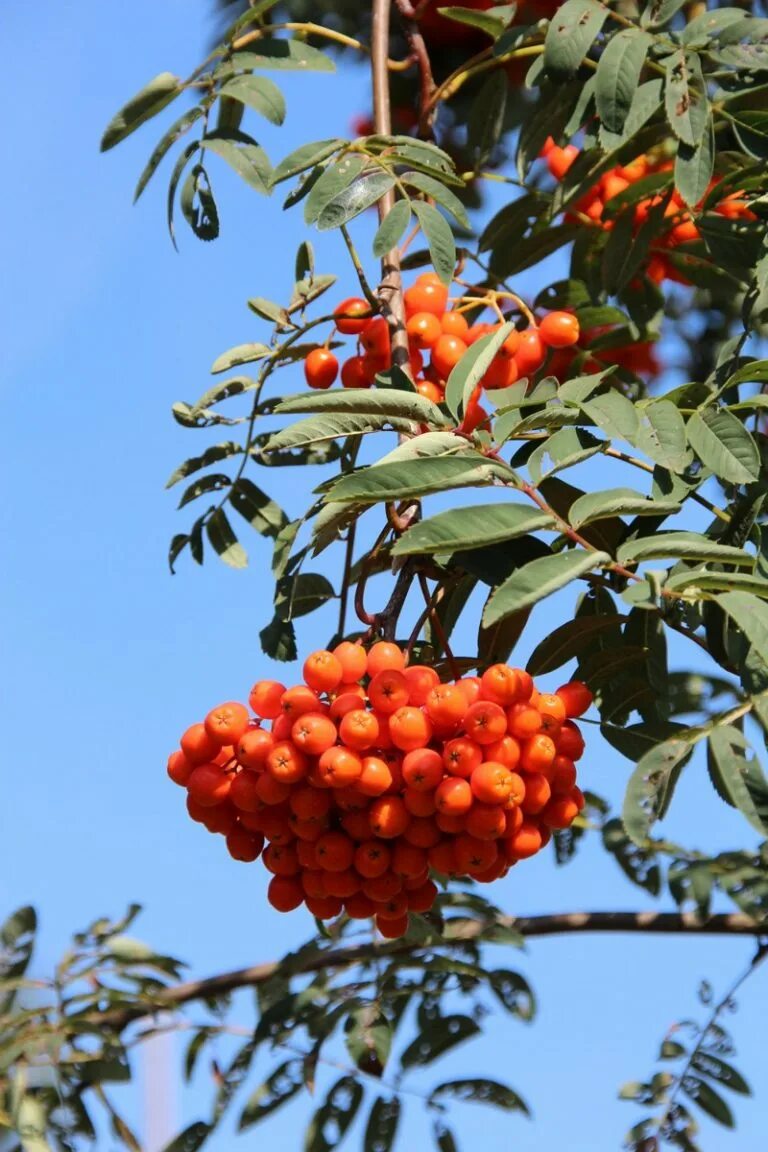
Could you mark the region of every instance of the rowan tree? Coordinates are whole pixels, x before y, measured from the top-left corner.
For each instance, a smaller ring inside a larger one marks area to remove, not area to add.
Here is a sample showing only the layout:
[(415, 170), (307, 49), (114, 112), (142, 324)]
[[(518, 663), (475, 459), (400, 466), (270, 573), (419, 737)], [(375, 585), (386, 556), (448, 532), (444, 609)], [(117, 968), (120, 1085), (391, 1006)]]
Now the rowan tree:
[[(141, 1148), (111, 1096), (110, 1082), (129, 1079), (135, 1048), (158, 1030), (187, 1029), (184, 1074), (189, 1078), (219, 1038), (230, 1038), (228, 1063), (214, 1062), (214, 1099), (166, 1150), (194, 1152), (233, 1108), (245, 1130), (324, 1083), (303, 1146), (321, 1152), (347, 1141), (373, 1152), (395, 1147), (411, 1070), (430, 1068), (435, 1086), (423, 1099), (441, 1152), (452, 1152), (451, 1107), (462, 1100), (527, 1113), (527, 1101), (501, 1079), (440, 1079), (438, 1058), (502, 1019), (534, 1020), (534, 992), (507, 951), (533, 935), (597, 931), (753, 938), (752, 962), (716, 993), (703, 984), (701, 1020), (680, 1022), (661, 1039), (658, 1065), (621, 1089), (636, 1110), (625, 1148), (647, 1152), (670, 1146), (696, 1151), (699, 1113), (732, 1128), (734, 1096), (749, 1094), (725, 1025), (736, 991), (764, 959), (768, 945), (768, 784), (761, 762), (768, 722), (768, 561), (765, 530), (764, 338), (768, 321), (767, 22), (750, 9), (671, 0), (438, 4), (433, 0), (254, 0), (222, 5), (221, 40), (188, 79), (162, 72), (120, 110), (104, 132), (104, 151), (170, 110), (171, 117), (135, 188), (141, 197), (168, 156), (167, 222), (175, 244), (178, 214), (202, 241), (218, 236), (217, 167), (229, 164), (254, 196), (278, 196), (307, 223), (289, 299), (250, 298), (262, 335), (217, 356), (212, 388), (172, 412), (198, 443), (169, 479), (189, 525), (171, 540), (170, 567), (213, 554), (233, 568), (247, 567), (239, 530), (259, 534), (255, 580), (275, 588), (269, 612), (257, 598), (263, 664), (239, 702), (217, 703), (184, 733), (167, 769), (211, 843), (260, 873), (271, 916), (307, 905), (318, 929), (299, 951), (253, 968), (184, 983), (180, 963), (125, 934), (138, 909), (80, 932), (49, 982), (27, 979), (36, 914), (21, 908), (1, 928), (0, 1129), (13, 1149), (79, 1149), (93, 1140), (105, 1116), (119, 1147)], [(517, 916), (486, 889), (539, 850), (565, 868), (586, 836), (663, 910)], [(277, 159), (258, 144), (259, 119), (283, 123), (285, 70), (309, 72), (327, 101), (340, 57), (370, 68), (371, 109), (360, 109), (349, 137), (312, 141)], [(743, 815), (743, 841), (711, 856), (700, 828), (679, 844), (661, 831), (679, 780), (698, 764), (698, 783)], [(598, 734), (624, 759), (627, 788), (620, 813), (589, 788), (589, 746)], [(360, 288), (340, 297), (336, 274), (316, 268), (311, 233), (332, 232)], [(301, 466), (317, 474), (313, 503), (297, 515), (282, 508), (280, 468)], [(227, 997), (244, 986), (257, 989), (257, 1020), (233, 1026)], [(328, 621), (326, 650), (306, 652), (301, 619), (316, 611)], [(525, 647), (532, 612), (548, 619), (545, 639)], [(256, 1056), (273, 1063), (256, 1087), (248, 1075)], [(532, 294), (544, 266), (559, 277)], [(490, 188), (503, 206), (486, 208)]]

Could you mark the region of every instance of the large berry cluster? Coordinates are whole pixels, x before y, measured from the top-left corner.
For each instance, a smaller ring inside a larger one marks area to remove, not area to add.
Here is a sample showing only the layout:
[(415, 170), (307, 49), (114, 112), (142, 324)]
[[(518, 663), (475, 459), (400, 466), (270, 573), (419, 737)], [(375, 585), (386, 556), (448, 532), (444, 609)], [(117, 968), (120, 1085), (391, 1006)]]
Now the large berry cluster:
[[(444, 399), (447, 377), (472, 343), (500, 327), (501, 322), (469, 324), (463, 312), (477, 307), (470, 301), (466, 304), (459, 300), (456, 307), (449, 308), (449, 290), (435, 273), (423, 273), (404, 293), (411, 372), (419, 393), (438, 403)], [(531, 376), (541, 368), (550, 349), (559, 349), (575, 345), (581, 334), (576, 316), (562, 311), (551, 311), (537, 323), (511, 333), (481, 381), (486, 388), (505, 388), (521, 378)], [(338, 333), (357, 337), (358, 351), (341, 366), (341, 383), (346, 388), (370, 387), (378, 373), (391, 366), (389, 325), (382, 316), (374, 316), (368, 303), (363, 298), (350, 298), (340, 303), (335, 312)], [(310, 388), (328, 388), (334, 383), (339, 372), (338, 360), (328, 348), (318, 348), (310, 352), (305, 362), (305, 376)]]
[[(664, 217), (668, 225), (654, 241), (651, 256), (645, 270), (647, 276), (656, 283), (668, 279), (689, 285), (689, 280), (669, 259), (666, 253), (680, 246), (700, 239), (700, 232), (682, 197), (674, 188), (669, 196), (658, 194), (644, 197), (634, 206), (634, 228), (638, 231), (653, 208), (665, 202)], [(586, 218), (606, 230), (612, 230), (614, 223), (612, 219), (604, 215), (606, 205), (633, 185), (657, 173), (672, 172), (674, 163), (668, 159), (641, 155), (626, 165), (617, 166), (602, 175), (596, 185), (575, 204), (572, 218), (578, 220)], [(580, 151), (575, 145), (557, 146), (550, 136), (541, 150), (551, 174), (558, 181), (562, 180), (578, 156)], [(757, 219), (741, 191), (734, 191), (712, 206), (715, 212), (729, 219)], [(698, 210), (702, 207), (706, 197), (717, 182), (713, 177)]]
[(247, 863), (260, 857), (271, 875), (267, 899), (284, 913), (303, 905), (319, 919), (375, 917), (380, 933), (393, 939), (407, 932), (409, 911), (428, 912), (438, 892), (430, 872), (490, 882), (504, 876), (511, 866), (541, 850), (555, 830), (569, 827), (585, 803), (576, 781), (576, 765), (585, 745), (574, 719), (591, 705), (590, 691), (581, 682), (568, 683), (552, 694), (538, 692), (527, 672), (496, 663), (481, 675), (444, 683), (432, 667), (408, 664), (397, 644), (381, 641), (369, 648), (345, 641), (332, 651), (317, 651), (304, 662), (304, 684), (288, 688), (274, 681), (259, 681), (250, 692), (250, 710), (240, 703), (224, 703), (186, 731), (167, 765), (170, 778), (187, 789), (188, 814), (211, 831), (225, 836), (230, 855)]

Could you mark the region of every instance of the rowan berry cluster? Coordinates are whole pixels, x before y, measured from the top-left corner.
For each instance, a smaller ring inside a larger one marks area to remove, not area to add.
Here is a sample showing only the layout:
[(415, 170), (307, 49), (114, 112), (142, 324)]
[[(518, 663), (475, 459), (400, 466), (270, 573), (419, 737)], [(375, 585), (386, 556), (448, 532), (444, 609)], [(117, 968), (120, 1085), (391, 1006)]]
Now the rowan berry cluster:
[(187, 809), (192, 819), (225, 836), (230, 855), (251, 863), (260, 857), (271, 874), (267, 897), (274, 908), (285, 913), (303, 905), (319, 919), (374, 917), (381, 935), (395, 939), (407, 932), (409, 912), (428, 912), (438, 892), (432, 874), (491, 882), (505, 875), (511, 866), (541, 850), (555, 830), (569, 827), (584, 805), (574, 766), (585, 746), (574, 718), (590, 707), (591, 693), (580, 681), (566, 684), (552, 694), (538, 692), (527, 672), (498, 663), (479, 675), (446, 683), (427, 665), (408, 665), (401, 647), (381, 640), (369, 649), (345, 640), (332, 651), (316, 651), (304, 662), (304, 684), (288, 688), (274, 681), (258, 681), (249, 695), (250, 711), (240, 703), (224, 703), (186, 731), (168, 761), (168, 776), (187, 789)]
[[(689, 285), (689, 280), (669, 259), (666, 253), (680, 246), (700, 239), (700, 232), (682, 197), (675, 188), (669, 196), (658, 194), (642, 198), (634, 205), (634, 226), (637, 233), (653, 208), (665, 202), (664, 217), (669, 226), (654, 240), (645, 273), (653, 282), (660, 283), (666, 279)], [(626, 165), (618, 166), (603, 174), (595, 186), (575, 204), (574, 211), (566, 217), (578, 221), (587, 218), (603, 229), (610, 232), (615, 222), (604, 214), (606, 205), (636, 183), (658, 173), (673, 172), (672, 160), (642, 155)], [(580, 153), (575, 145), (557, 146), (550, 136), (541, 150), (551, 175), (561, 182)], [(741, 191), (734, 191), (712, 206), (715, 212), (729, 219), (756, 219)], [(713, 178), (698, 210), (717, 181)]]
[[(500, 327), (501, 321), (469, 324), (464, 312), (478, 305), (459, 300), (455, 307), (449, 307), (449, 289), (435, 273), (423, 273), (404, 293), (411, 372), (418, 392), (439, 404), (444, 399), (446, 382), (452, 370), (472, 343)], [(576, 316), (563, 311), (551, 311), (536, 324), (511, 332), (483, 378), (482, 386), (495, 389), (509, 387), (517, 380), (535, 374), (543, 365), (550, 349), (562, 349), (576, 344), (581, 333)], [(390, 333), (387, 321), (381, 316), (374, 316), (368, 303), (363, 298), (349, 298), (340, 303), (334, 313), (337, 333), (358, 337), (358, 353), (345, 361), (341, 368), (341, 384), (347, 388), (371, 387), (377, 374), (391, 366)], [(339, 372), (339, 361), (329, 348), (318, 348), (309, 353), (305, 362), (305, 377), (310, 387), (324, 389), (333, 385)]]

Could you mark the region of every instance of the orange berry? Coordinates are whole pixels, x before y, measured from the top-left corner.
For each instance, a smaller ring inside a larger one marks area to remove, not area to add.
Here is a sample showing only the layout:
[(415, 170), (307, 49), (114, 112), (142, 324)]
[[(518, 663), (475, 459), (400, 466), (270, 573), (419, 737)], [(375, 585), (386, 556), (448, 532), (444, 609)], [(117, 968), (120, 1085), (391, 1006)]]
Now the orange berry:
[(520, 806), (526, 815), (535, 815), (542, 811), (551, 798), (552, 792), (548, 779), (542, 773), (528, 773), (524, 779), (525, 794)]
[(329, 717), (336, 722), (340, 721), (348, 712), (362, 708), (365, 701), (365, 691), (359, 685), (354, 685), (354, 689), (349, 685), (342, 685), (340, 692), (331, 703), (329, 709)]
[(236, 746), (236, 757), (239, 764), (245, 768), (253, 770), (261, 770), (266, 762), (266, 758), (274, 743), (274, 739), (271, 733), (259, 727), (251, 727), (241, 737)]
[[(273, 739), (273, 745), (278, 742), (290, 739), (291, 729), (296, 717), (295, 715), (290, 715), (282, 711), (281, 715), (272, 721), (271, 731), (271, 735)], [(320, 706), (318, 702), (315, 710), (319, 710)]]
[(362, 645), (353, 643), (349, 641), (343, 641), (333, 649), (333, 654), (342, 666), (342, 684), (350, 684), (360, 680), (367, 672), (367, 654)]
[(321, 920), (330, 920), (340, 915), (343, 910), (343, 903), (340, 898), (328, 896), (320, 898), (307, 896), (304, 901), (305, 905), (312, 915)]
[(460, 337), (442, 334), (431, 349), (431, 363), (443, 379), (447, 379), (455, 366), (466, 352), (468, 346)]
[(466, 830), (469, 835), (482, 840), (488, 839), (493, 840), (502, 837), (506, 830), (506, 821), (503, 809), (497, 805), (490, 805), (479, 803), (473, 805), (466, 817)]
[(434, 790), (443, 778), (444, 766), (442, 758), (437, 751), (425, 748), (420, 748), (406, 753), (402, 765), (402, 772), (405, 783), (411, 788), (417, 791), (430, 792)]
[(374, 834), (387, 839), (392, 839), (403, 834), (406, 830), (412, 818), (401, 798), (396, 796), (382, 796), (374, 801), (369, 811), (369, 821), (371, 830)]
[(368, 324), (360, 335), (359, 340), (360, 345), (368, 354), (378, 358), (388, 358), (390, 351), (390, 338), (388, 321), (383, 317), (376, 317)]
[(360, 751), (370, 748), (377, 743), (379, 732), (379, 726), (378, 722), (373, 714), (364, 709), (357, 709), (349, 712), (343, 717), (339, 726), (339, 735), (342, 741), (347, 747)]
[(212, 807), (221, 803), (228, 797), (233, 777), (218, 766), (209, 763), (196, 766), (190, 776), (188, 782), (188, 791), (193, 800), (203, 807)]
[(541, 366), (545, 358), (546, 350), (537, 328), (530, 328), (520, 334), (520, 339), (515, 359), (521, 377), (535, 374)]
[(403, 885), (402, 878), (391, 871), (387, 871), (376, 877), (363, 880), (362, 891), (370, 898), (377, 902), (385, 902), (402, 891)]
[(375, 374), (370, 373), (366, 357), (354, 356), (346, 360), (341, 369), (341, 382), (343, 388), (370, 388)]
[(328, 814), (332, 806), (332, 800), (327, 791), (322, 791), (308, 785), (292, 789), (288, 798), (288, 802), (292, 812), (302, 821), (319, 820)]
[(294, 837), (287, 812), (282, 811), (281, 807), (276, 806), (265, 810), (253, 818), (258, 819), (261, 829), (267, 839), (274, 843), (287, 843), (292, 841)]
[(316, 843), (316, 855), (322, 869), (326, 871), (340, 872), (352, 867), (355, 854), (355, 846), (352, 840), (342, 832), (330, 831), (323, 834)]
[(362, 298), (349, 298), (342, 301), (334, 311), (336, 327), (341, 334), (348, 335), (358, 335), (364, 331), (371, 322), (373, 316), (370, 304)]
[(435, 824), (439, 832), (453, 836), (464, 831), (466, 823), (466, 813), (454, 815), (444, 812), (438, 812), (434, 819)]
[(517, 768), (520, 758), (520, 746), (513, 736), (507, 735), (492, 744), (486, 746), (484, 750), (485, 756), (489, 761), (500, 763), (511, 770)]
[(448, 300), (448, 288), (441, 282), (436, 283), (420, 280), (406, 290), (404, 294), (406, 313), (408, 317), (421, 312), (429, 312), (440, 318), (445, 311)]
[(363, 842), (369, 838), (371, 833), (368, 809), (351, 811), (345, 812), (340, 821), (342, 829), (354, 840), (359, 843)]
[(576, 718), (582, 715), (592, 704), (593, 696), (587, 685), (580, 681), (572, 681), (556, 689), (556, 695), (561, 698), (565, 707), (566, 717), (571, 718)]
[(554, 179), (558, 181), (562, 180), (579, 154), (579, 149), (574, 145), (569, 144), (564, 148), (557, 146), (552, 147), (547, 154), (546, 159), (547, 166)]
[(249, 705), (255, 714), (264, 719), (274, 719), (279, 716), (282, 708), (281, 702), (286, 689), (284, 685), (275, 681), (264, 680), (256, 683), (251, 690), (249, 698)]
[(363, 758), (361, 775), (356, 782), (357, 789), (365, 796), (377, 797), (386, 793), (393, 783), (393, 777), (389, 765), (381, 758), (374, 755)]
[(539, 324), (539, 331), (542, 341), (547, 347), (556, 349), (574, 346), (578, 342), (580, 335), (580, 328), (578, 319), (573, 314), (562, 311), (554, 311), (547, 314)]
[(529, 704), (519, 703), (511, 706), (507, 713), (507, 718), (509, 734), (519, 741), (526, 740), (540, 732), (542, 727), (542, 718), (538, 709)]
[(418, 349), (431, 348), (437, 341), (443, 333), (441, 322), (434, 313), (426, 312), (413, 313), (407, 321), (406, 328), (410, 344)]
[(304, 663), (303, 670), (303, 676), (308, 686), (318, 692), (333, 692), (343, 680), (343, 667), (337, 657), (327, 650), (320, 650), (311, 654)]
[(325, 876), (325, 887), (328, 895), (345, 899), (349, 898), (361, 891), (361, 879), (351, 868), (340, 871), (326, 871)]
[(252, 721), (244, 704), (221, 704), (210, 711), (204, 721), (206, 732), (216, 746), (216, 750), (220, 749), (223, 744), (235, 744), (248, 730)]
[(458, 867), (455, 856), (453, 839), (443, 839), (431, 848), (428, 853), (430, 865), (435, 871), (447, 876), (455, 873)]
[(582, 756), (585, 749), (585, 743), (582, 735), (576, 724), (568, 719), (562, 726), (556, 741), (558, 753), (567, 757), (574, 761), (578, 761)]
[(339, 364), (335, 355), (328, 348), (316, 348), (309, 352), (304, 363), (304, 371), (306, 382), (310, 388), (323, 390), (331, 387), (338, 375)]
[(228, 794), (228, 798), (235, 807), (243, 811), (253, 813), (261, 810), (265, 802), (259, 797), (258, 787), (261, 777), (252, 772), (243, 771), (232, 778)]
[(293, 720), (308, 712), (321, 712), (322, 710), (318, 694), (308, 686), (300, 685), (287, 689), (283, 694), (281, 700), (281, 710)]
[(415, 845), (403, 840), (398, 840), (393, 844), (392, 859), (392, 869), (396, 874), (407, 877), (421, 875), (428, 866), (428, 855), (426, 849)]
[(375, 911), (375, 903), (361, 891), (349, 897), (344, 902), (344, 909), (347, 915), (352, 919), (367, 919), (373, 916)]
[[(202, 810), (204, 814), (203, 823), (209, 832), (226, 836), (236, 828), (245, 826), (235, 808), (227, 802)], [(263, 838), (259, 831), (258, 836), (259, 845), (263, 847)]]
[(578, 804), (568, 796), (559, 796), (550, 800), (540, 814), (541, 819), (549, 828), (560, 829), (565, 829), (570, 827), (579, 812)]
[(235, 827), (226, 835), (226, 843), (229, 854), (236, 860), (249, 863), (255, 861), (261, 853), (264, 841), (260, 835), (251, 833), (244, 829)]
[(264, 848), (262, 860), (267, 870), (276, 875), (290, 876), (298, 874), (301, 868), (296, 848), (291, 844), (269, 844)]
[(471, 792), (480, 802), (490, 804), (503, 804), (509, 797), (512, 791), (514, 782), (513, 774), (503, 764), (491, 761), (487, 761), (474, 770), (470, 779)]
[(319, 871), (319, 863), (316, 856), (315, 843), (302, 840), (296, 840), (296, 847), (297, 855), (303, 871)]
[(318, 764), (318, 769), (320, 777), (328, 787), (341, 788), (357, 782), (362, 772), (362, 760), (353, 750), (337, 746), (329, 749), (321, 755)]
[(419, 707), (424, 705), (431, 690), (437, 686), (440, 682), (437, 672), (432, 668), (425, 665), (410, 665), (404, 668), (403, 673), (408, 687), (409, 699), (402, 703), (410, 703)]
[(409, 923), (407, 912), (396, 919), (389, 919), (376, 916), (376, 927), (381, 936), (386, 939), (399, 939), (407, 934)]
[(442, 781), (435, 791), (435, 801), (438, 811), (447, 815), (456, 816), (464, 815), (471, 808), (473, 800), (472, 790), (467, 780), (451, 776)]
[(357, 845), (354, 856), (354, 866), (359, 875), (365, 878), (372, 879), (382, 875), (389, 870), (391, 858), (391, 852), (389, 847), (379, 839), (368, 839)]
[(519, 668), (514, 669), (517, 675), (520, 687), (520, 699), (525, 702), (529, 701), (534, 689), (533, 679), (528, 672)]
[(523, 744), (521, 752), (520, 767), (522, 771), (532, 773), (547, 773), (553, 763), (557, 750), (552, 739), (542, 732), (531, 737)]
[(566, 719), (566, 710), (565, 703), (559, 695), (546, 693), (547, 694), (539, 694), (535, 705), (543, 715), (548, 715), (554, 718), (558, 723), (562, 724)]
[[(522, 825), (524, 818), (521, 808), (517, 805), (511, 807), (507, 806), (502, 810), (505, 818), (505, 830), (504, 837), (507, 838), (517, 832)], [(524, 794), (524, 784), (519, 776), (521, 786), (520, 793), (519, 793), (521, 799)]]
[(469, 328), (468, 322), (463, 314), (453, 310), (444, 313), (441, 319), (441, 326), (444, 334), (458, 337), (468, 343), (466, 339)]
[(490, 867), (497, 860), (498, 850), (494, 841), (490, 840), (480, 840), (466, 833), (461, 833), (456, 839), (454, 847), (456, 860), (460, 873), (465, 874), (475, 871), (482, 871)]
[(438, 889), (432, 880), (428, 880), (418, 887), (407, 891), (408, 910), (418, 913), (423, 913), (427, 912), (431, 909), (438, 894)]
[(382, 902), (378, 902), (376, 910), (376, 921), (380, 931), (381, 921), (396, 922), (402, 922), (403, 918), (407, 920), (408, 903), (406, 894), (403, 891)]
[(308, 755), (319, 756), (336, 743), (338, 734), (334, 723), (329, 717), (314, 713), (305, 713), (297, 718), (293, 724), (291, 731), (291, 739), (295, 745)]
[(409, 704), (409, 691), (408, 682), (403, 672), (395, 669), (385, 669), (373, 676), (368, 687), (368, 696), (373, 708), (386, 714), (394, 713), (397, 709)]
[(488, 389), (506, 389), (516, 382), (520, 374), (516, 359), (499, 353), (492, 361), (482, 380), (483, 386)]
[(543, 844), (542, 834), (538, 824), (524, 819), (519, 829), (512, 836), (505, 838), (504, 842), (507, 859), (523, 859), (531, 857), (539, 851)]
[(308, 761), (304, 753), (291, 742), (284, 741), (275, 745), (268, 755), (266, 763), (266, 769), (273, 778), (283, 784), (292, 784), (301, 780), (307, 775)]
[(505, 707), (511, 706), (519, 696), (520, 687), (517, 673), (505, 664), (498, 663), (488, 668), (481, 677), (482, 691), (483, 698)]
[(395, 643), (384, 641), (379, 641), (372, 646), (368, 653), (367, 662), (367, 669), (369, 676), (374, 677), (380, 672), (387, 670), (394, 670), (402, 672), (405, 666), (405, 657), (403, 652)]
[(440, 840), (441, 836), (436, 822), (437, 818), (422, 816), (414, 816), (402, 837), (407, 843), (420, 848), (429, 849)]
[(566, 756), (558, 753), (555, 758), (550, 777), (550, 783), (553, 794), (567, 794), (576, 785), (577, 773), (574, 762)]
[(456, 681), (455, 685), (464, 695), (469, 706), (480, 700), (482, 689), (482, 683), (480, 677), (465, 677)]
[(396, 747), (405, 752), (424, 747), (428, 744), (432, 736), (432, 725), (428, 717), (418, 708), (406, 706), (400, 708), (391, 715), (389, 722), (389, 733), (393, 743)]
[(181, 750), (186, 758), (191, 764), (196, 765), (207, 763), (214, 759), (220, 750), (220, 744), (211, 737), (206, 730), (203, 723), (191, 725), (183, 734), (180, 742)]
[(480, 745), (466, 737), (456, 737), (445, 744), (443, 751), (443, 761), (447, 772), (454, 776), (469, 778), (473, 770), (481, 764), (483, 759), (483, 751)]
[(403, 799), (407, 809), (413, 816), (422, 817), (427, 817), (432, 815), (436, 812), (436, 807), (433, 792), (427, 791), (419, 791), (411, 787), (406, 787), (402, 794)]
[(315, 898), (324, 898), (327, 894), (325, 884), (326, 873), (322, 871), (319, 869), (311, 869), (301, 874), (301, 883), (304, 893), (308, 896)]
[(450, 730), (455, 729), (464, 718), (468, 708), (464, 694), (456, 685), (440, 684), (429, 692), (425, 705), (427, 713), (434, 724), (439, 728)]
[(503, 708), (491, 701), (485, 701), (481, 700), (471, 705), (467, 711), (463, 722), (466, 735), (480, 745), (488, 745), (500, 739), (506, 734), (507, 726), (507, 718)]
[(169, 756), (167, 764), (167, 771), (168, 775), (173, 782), (181, 786), (186, 786), (193, 770), (195, 766), (186, 757), (183, 752), (176, 750)]

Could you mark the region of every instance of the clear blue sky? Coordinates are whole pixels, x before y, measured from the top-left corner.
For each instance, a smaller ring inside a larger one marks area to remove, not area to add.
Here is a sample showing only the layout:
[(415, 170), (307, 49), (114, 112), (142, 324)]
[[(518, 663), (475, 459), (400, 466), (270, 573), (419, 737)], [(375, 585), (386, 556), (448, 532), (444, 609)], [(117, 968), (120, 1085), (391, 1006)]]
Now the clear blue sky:
[[(217, 164), (213, 170), (223, 221), (221, 240), (203, 246), (182, 225), (179, 255), (164, 234), (165, 167), (136, 210), (131, 207), (132, 185), (160, 131), (154, 123), (108, 157), (98, 154), (100, 132), (116, 108), (147, 79), (165, 68), (184, 74), (201, 58), (209, 37), (208, 5), (201, 0), (138, 0), (126, 6), (83, 0), (66, 8), (44, 0), (36, 5), (0, 6), (6, 77), (4, 213), (0, 236), (2, 276), (2, 527), (4, 583), (1, 644), (5, 792), (0, 817), (2, 907), (35, 902), (43, 920), (35, 970), (46, 973), (73, 931), (100, 913), (118, 914), (131, 899), (146, 905), (137, 932), (162, 950), (183, 956), (198, 975), (275, 957), (311, 932), (308, 915), (278, 916), (264, 901), (265, 873), (230, 861), (220, 844), (186, 819), (182, 794), (165, 779), (165, 759), (182, 729), (221, 699), (244, 697), (254, 679), (277, 672), (259, 653), (258, 638), (271, 592), (266, 544), (244, 534), (252, 566), (239, 574), (212, 560), (201, 570), (184, 561), (171, 579), (165, 561), (168, 538), (189, 523), (162, 486), (177, 462), (216, 438), (178, 428), (168, 413), (173, 400), (194, 400), (208, 385), (207, 367), (224, 348), (265, 334), (244, 304), (248, 295), (286, 296), (292, 280), (292, 255), (303, 234), (300, 213), (282, 213), (279, 200), (262, 200)], [(530, 1101), (537, 1123), (457, 1105), (454, 1122), (465, 1149), (475, 1148), (480, 1123), (484, 1152), (569, 1148), (570, 1152), (614, 1150), (636, 1113), (615, 1099), (619, 1083), (651, 1073), (659, 1039), (674, 1019), (695, 1012), (695, 987), (703, 976), (720, 988), (749, 960), (750, 943), (577, 937), (533, 943), (525, 957), (499, 951), (497, 963), (523, 967), (540, 995), (540, 1020), (532, 1030), (499, 1020), (486, 1039), (464, 1048), (438, 1069), (442, 1077), (487, 1074), (506, 1079)], [(515, 870), (498, 888), (498, 901), (510, 913), (650, 906), (593, 845), (569, 868), (557, 871), (548, 856)], [(346, 133), (351, 114), (367, 109), (365, 71), (345, 67), (339, 75), (290, 78), (288, 125), (258, 134), (275, 161), (304, 140)], [(708, 850), (750, 843), (749, 829), (709, 795), (703, 764), (694, 761), (676, 799), (668, 832)], [(768, 984), (765, 972), (746, 988), (744, 1011), (732, 1021), (743, 1067), (758, 1092), (768, 1095), (768, 1069), (759, 1042)], [(582, 770), (586, 785), (619, 802), (629, 765), (595, 740)], [(734, 1136), (708, 1130), (706, 1147), (755, 1152), (763, 1145), (762, 1104), (735, 1100), (740, 1128)], [(279, 1113), (264, 1136), (245, 1137), (244, 1148), (269, 1136), (291, 1152), (299, 1147), (298, 1109)], [(307, 503), (308, 481), (282, 473), (267, 475), (295, 514)], [(316, 616), (300, 626), (301, 647), (311, 651), (333, 630), (330, 617)], [(343, 255), (334, 237), (316, 237), (320, 271), (343, 269)], [(537, 612), (520, 654), (523, 661), (552, 621), (551, 603)], [(203, 1114), (209, 1086), (201, 1084), (178, 1103), (184, 1119)], [(398, 1147), (429, 1146), (417, 1106)], [(472, 648), (468, 629), (458, 647)]]

